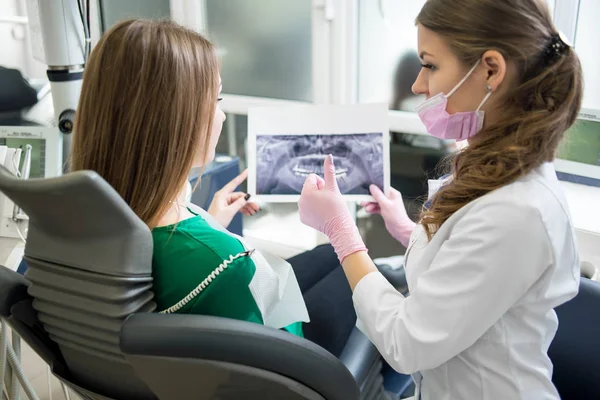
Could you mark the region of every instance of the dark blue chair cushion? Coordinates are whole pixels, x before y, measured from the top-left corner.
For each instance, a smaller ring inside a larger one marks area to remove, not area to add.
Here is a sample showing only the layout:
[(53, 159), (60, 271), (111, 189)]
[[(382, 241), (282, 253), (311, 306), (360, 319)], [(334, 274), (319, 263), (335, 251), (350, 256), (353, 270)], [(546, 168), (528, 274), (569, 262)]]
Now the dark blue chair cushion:
[(562, 400), (571, 400), (596, 399), (600, 398), (600, 283), (581, 277), (580, 291), (574, 299), (556, 308), (559, 321), (558, 331), (548, 353), (554, 365), (553, 381), (561, 396)]

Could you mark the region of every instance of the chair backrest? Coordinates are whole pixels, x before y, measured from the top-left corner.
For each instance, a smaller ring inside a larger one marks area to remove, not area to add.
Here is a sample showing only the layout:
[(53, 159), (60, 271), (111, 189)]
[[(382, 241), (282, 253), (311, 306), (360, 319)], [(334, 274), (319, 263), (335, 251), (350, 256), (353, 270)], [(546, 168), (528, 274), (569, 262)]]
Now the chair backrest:
[(559, 321), (559, 327), (548, 353), (554, 365), (553, 381), (563, 400), (600, 398), (600, 283), (582, 277), (579, 292), (575, 298), (556, 309)]
[(29, 217), (29, 228), (24, 257), (29, 265), (26, 277), (30, 282), (28, 293), (34, 298), (33, 307), (37, 310), (39, 319), (52, 340), (57, 343), (72, 376), (78, 384), (105, 396), (117, 398), (156, 398), (145, 384), (138, 378), (120, 350), (119, 337), (122, 323), (130, 314), (155, 311), (156, 306), (153, 300), (151, 271), (152, 267), (152, 238), (150, 230), (135, 214), (114, 189), (94, 172), (82, 171), (51, 179), (17, 180), (5, 169), (0, 168), (0, 190), (19, 206)]

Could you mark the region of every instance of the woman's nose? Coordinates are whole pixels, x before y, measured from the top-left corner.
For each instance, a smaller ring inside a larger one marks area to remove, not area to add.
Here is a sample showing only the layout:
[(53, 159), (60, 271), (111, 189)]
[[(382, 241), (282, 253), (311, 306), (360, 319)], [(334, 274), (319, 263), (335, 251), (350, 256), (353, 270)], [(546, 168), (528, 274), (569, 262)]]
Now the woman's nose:
[(428, 85), (426, 80), (424, 76), (424, 71), (423, 68), (417, 77), (412, 87), (412, 92), (416, 95), (428, 95)]

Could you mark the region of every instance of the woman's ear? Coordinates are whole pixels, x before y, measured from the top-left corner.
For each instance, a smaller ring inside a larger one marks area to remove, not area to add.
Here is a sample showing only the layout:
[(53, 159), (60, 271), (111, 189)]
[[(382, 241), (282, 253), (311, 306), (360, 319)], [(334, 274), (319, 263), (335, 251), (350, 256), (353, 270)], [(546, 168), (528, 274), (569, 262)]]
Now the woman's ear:
[(482, 60), (482, 64), (483, 68), (485, 68), (487, 76), (486, 77), (486, 82), (492, 89), (492, 91), (496, 91), (502, 83), (506, 77), (507, 64), (505, 59), (503, 55), (499, 52), (495, 50), (490, 50), (483, 54)]

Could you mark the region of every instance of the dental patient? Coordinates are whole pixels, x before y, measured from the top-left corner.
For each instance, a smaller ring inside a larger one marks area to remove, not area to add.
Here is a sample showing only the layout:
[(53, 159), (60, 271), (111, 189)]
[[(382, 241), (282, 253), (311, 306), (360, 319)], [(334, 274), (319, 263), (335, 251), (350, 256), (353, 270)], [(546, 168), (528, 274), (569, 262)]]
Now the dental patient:
[(254, 249), (225, 229), (238, 211), (248, 215), (258, 212), (258, 206), (250, 201), (247, 194), (234, 191), (246, 178), (245, 171), (218, 192), (207, 211), (186, 204), (187, 176), (192, 168), (205, 166), (213, 160), (225, 115), (218, 106), (221, 84), (215, 47), (203, 37), (192, 31), (168, 21), (129, 20), (117, 24), (104, 35), (93, 50), (86, 66), (73, 139), (71, 170), (95, 170), (119, 193), (137, 215), (151, 229), (154, 242), (153, 264), (154, 292), (159, 312), (200, 314), (231, 318), (270, 326), (313, 341), (336, 355), (340, 354), (356, 322), (350, 289), (331, 245), (323, 246), (285, 261)]

